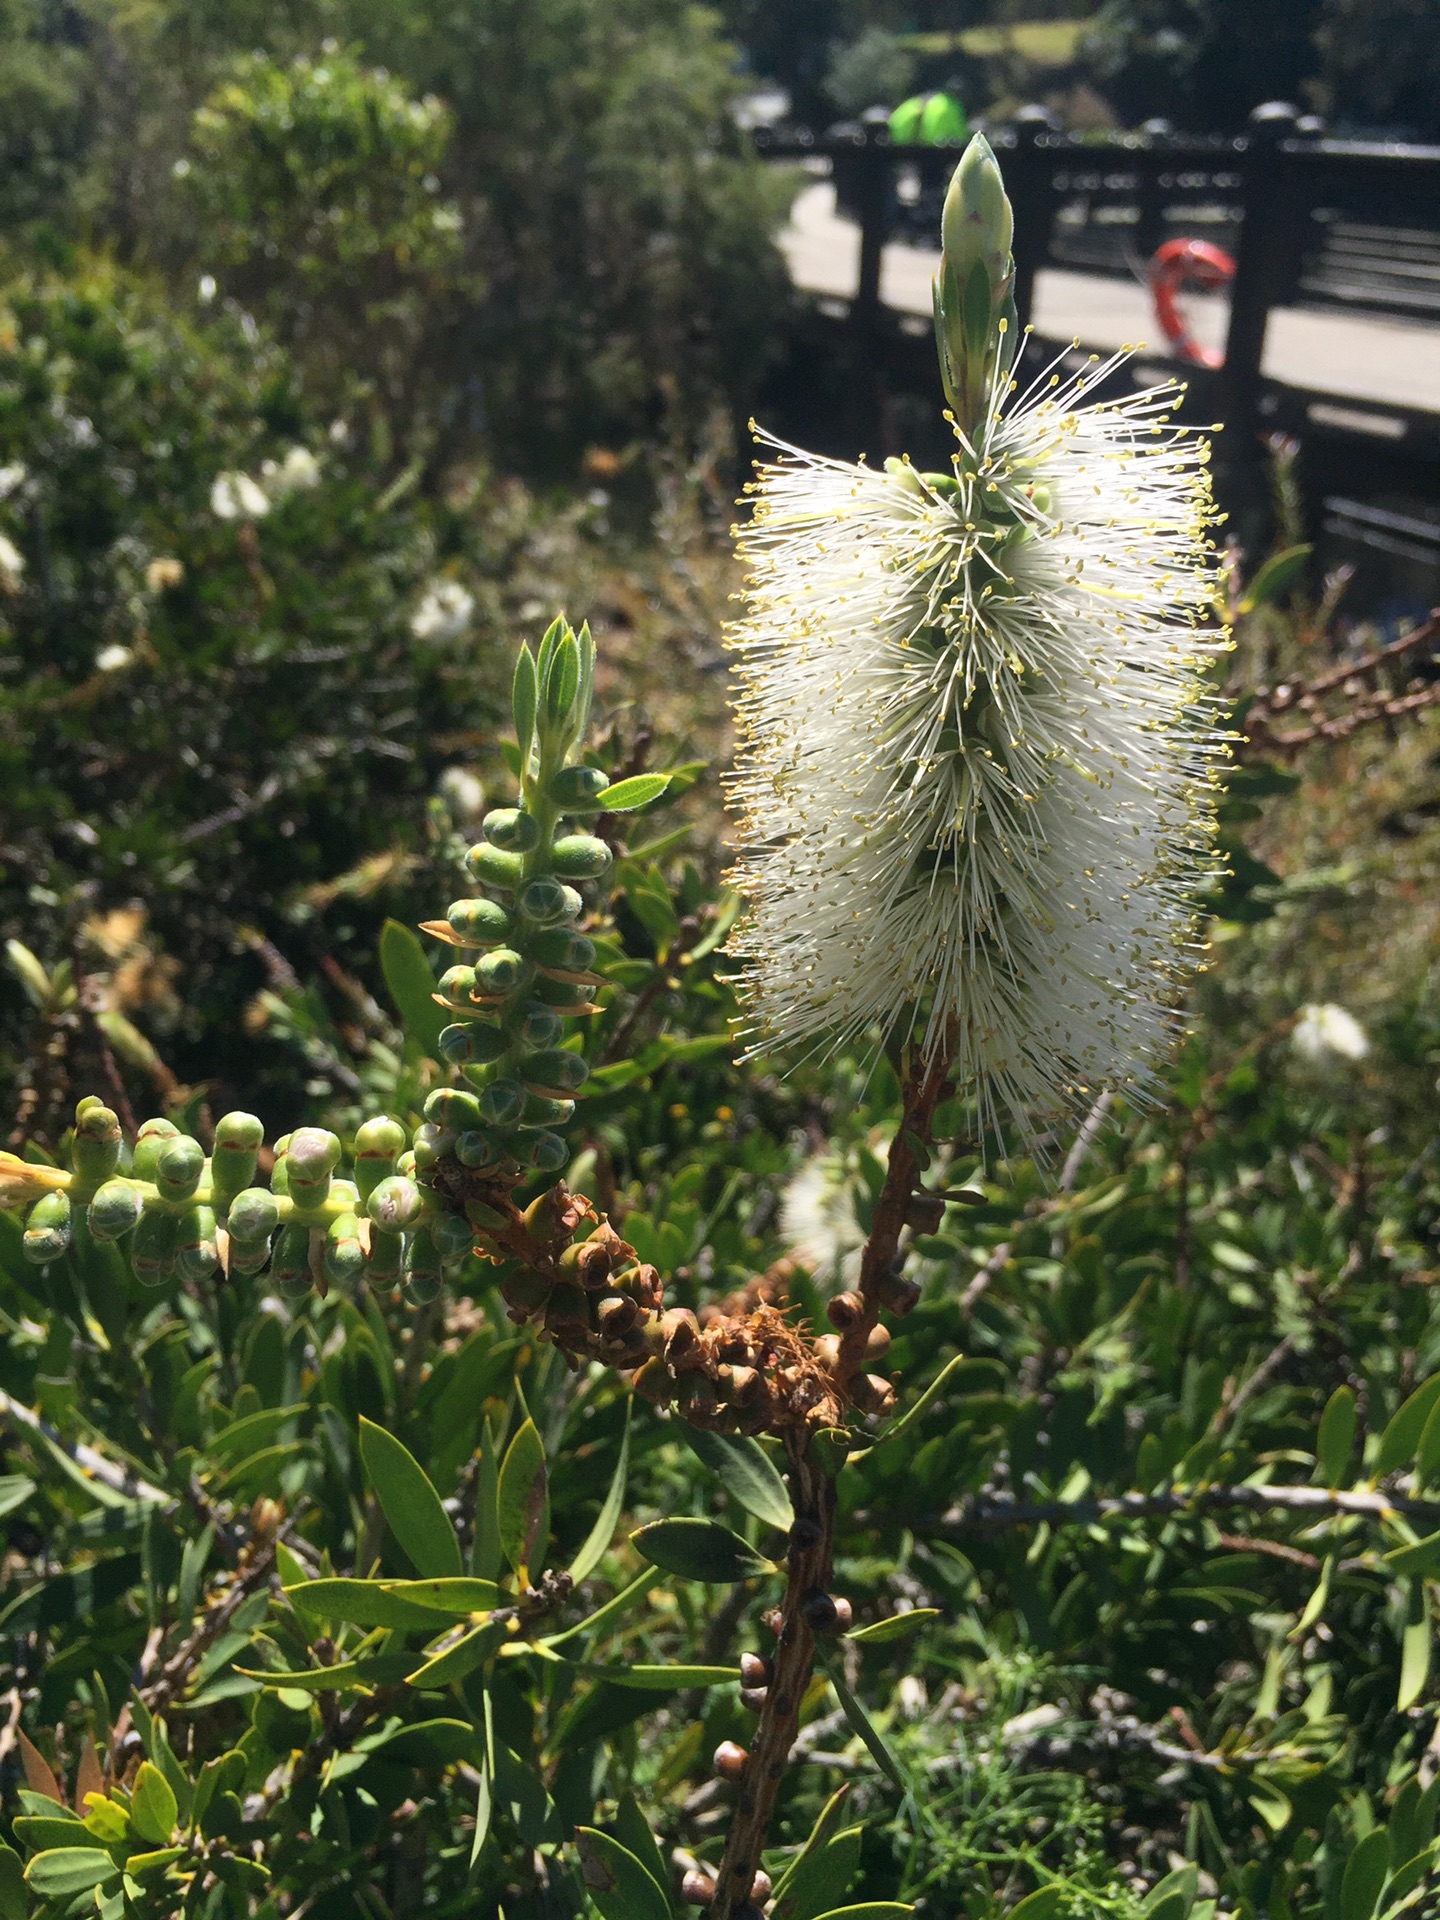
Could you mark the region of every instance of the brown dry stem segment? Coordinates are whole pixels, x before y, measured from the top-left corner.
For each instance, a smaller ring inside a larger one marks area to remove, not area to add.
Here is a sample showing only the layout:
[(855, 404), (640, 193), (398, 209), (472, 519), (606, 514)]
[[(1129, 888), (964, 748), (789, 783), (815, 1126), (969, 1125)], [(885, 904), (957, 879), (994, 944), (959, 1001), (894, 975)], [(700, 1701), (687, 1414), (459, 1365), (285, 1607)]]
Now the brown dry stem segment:
[(790, 1488), (797, 1519), (787, 1565), (787, 1579), (770, 1680), (746, 1764), (707, 1920), (734, 1920), (749, 1904), (751, 1886), (761, 1859), (779, 1786), (798, 1732), (800, 1708), (814, 1668), (814, 1636), (804, 1611), (811, 1594), (828, 1592), (831, 1578), (835, 1519), (835, 1482), (806, 1458), (807, 1434), (799, 1429), (785, 1434)]

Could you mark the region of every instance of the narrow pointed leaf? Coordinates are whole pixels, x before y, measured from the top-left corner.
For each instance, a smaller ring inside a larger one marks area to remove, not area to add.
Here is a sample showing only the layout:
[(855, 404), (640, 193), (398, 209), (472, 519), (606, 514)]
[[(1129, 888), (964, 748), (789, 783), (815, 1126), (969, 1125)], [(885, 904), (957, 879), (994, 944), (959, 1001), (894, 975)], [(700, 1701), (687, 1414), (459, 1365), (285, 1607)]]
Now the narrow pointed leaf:
[(570, 1569), (571, 1576), (577, 1584), (588, 1576), (599, 1563), (612, 1541), (622, 1513), (628, 1473), (632, 1400), (627, 1405), (619, 1457), (611, 1485), (592, 1530), (577, 1554)]
[(649, 1561), (680, 1577), (717, 1584), (729, 1584), (775, 1571), (774, 1564), (756, 1554), (743, 1539), (717, 1523), (702, 1519), (683, 1518), (653, 1522), (631, 1535), (631, 1541)]
[(543, 1445), (533, 1419), (527, 1416), (511, 1442), (499, 1471), (497, 1487), (497, 1511), (500, 1542), (507, 1560), (520, 1579), (526, 1579), (538, 1565), (537, 1549), (542, 1552), (549, 1535), (548, 1475)]
[(603, 796), (603, 807), (606, 812), (628, 812), (644, 807), (660, 797), (670, 784), (670, 775), (653, 773), (633, 776), (606, 789)]
[(822, 1649), (820, 1657), (828, 1678), (836, 1693), (847, 1719), (880, 1768), (895, 1785), (905, 1791), (905, 1781), (898, 1764), (857, 1699), (850, 1691), (839, 1671), (838, 1664)]
[(421, 1576), (460, 1576), (463, 1571), (463, 1562), (454, 1529), (430, 1480), (408, 1449), (384, 1428), (360, 1416), (360, 1448), (365, 1468), (394, 1537)]
[(408, 1034), (427, 1058), (438, 1058), (438, 1035), (452, 1016), (434, 1002), (437, 983), (417, 934), (392, 918), (385, 923), (380, 940), (381, 968), (392, 999)]
[(773, 1462), (757, 1440), (749, 1436), (727, 1436), (687, 1426), (683, 1430), (689, 1446), (716, 1475), (726, 1489), (744, 1509), (769, 1526), (788, 1532), (795, 1522), (790, 1496)]
[(590, 1898), (604, 1920), (670, 1920), (670, 1908), (667, 1896), (634, 1854), (609, 1835), (582, 1826), (575, 1831), (584, 1882)]

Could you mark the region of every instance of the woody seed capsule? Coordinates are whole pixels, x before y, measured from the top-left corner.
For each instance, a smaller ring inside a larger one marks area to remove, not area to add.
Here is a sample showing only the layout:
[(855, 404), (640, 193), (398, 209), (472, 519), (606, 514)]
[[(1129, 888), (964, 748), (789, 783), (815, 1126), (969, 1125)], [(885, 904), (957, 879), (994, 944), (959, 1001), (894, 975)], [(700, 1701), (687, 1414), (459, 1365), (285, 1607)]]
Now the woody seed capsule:
[(773, 1668), (770, 1660), (754, 1653), (748, 1652), (741, 1655), (740, 1668), (742, 1683), (748, 1689), (762, 1688), (768, 1684), (772, 1676)]
[(832, 1298), (827, 1306), (827, 1316), (832, 1326), (839, 1332), (844, 1332), (856, 1324), (863, 1317), (865, 1310), (864, 1299), (855, 1291), (846, 1291)]
[(724, 1741), (716, 1748), (713, 1758), (714, 1770), (723, 1778), (738, 1782), (743, 1776), (749, 1758), (746, 1750), (733, 1741)]
[(685, 1874), (681, 1887), (682, 1898), (690, 1904), (702, 1907), (709, 1906), (713, 1899), (715, 1888), (715, 1881), (706, 1873), (693, 1870)]

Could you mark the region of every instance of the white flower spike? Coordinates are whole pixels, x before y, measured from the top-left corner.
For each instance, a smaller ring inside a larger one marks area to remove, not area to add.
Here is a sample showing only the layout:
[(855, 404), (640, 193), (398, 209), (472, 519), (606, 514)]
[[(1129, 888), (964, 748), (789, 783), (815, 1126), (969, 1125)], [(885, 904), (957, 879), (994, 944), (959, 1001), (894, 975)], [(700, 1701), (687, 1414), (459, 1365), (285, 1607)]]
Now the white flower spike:
[(1363, 1027), (1347, 1009), (1334, 1002), (1304, 1005), (1292, 1034), (1292, 1048), (1308, 1066), (1322, 1070), (1342, 1069), (1359, 1063), (1368, 1056), (1370, 1049), (1368, 1037)]
[(950, 189), (936, 305), (942, 368), (958, 443), (950, 474), (925, 474), (892, 459), (882, 471), (811, 456), (781, 443), (753, 486), (754, 513), (737, 535), (748, 570), (746, 615), (732, 630), (742, 743), (731, 791), (741, 816), (734, 878), (749, 906), (729, 950), (743, 961), (749, 1040), (825, 1048), (918, 1039), (926, 1062), (946, 1058), (990, 1125), (1007, 1109), (1028, 1132), (1114, 1085), (1145, 1092), (1177, 1026), (1175, 980), (1196, 954), (1195, 892), (1213, 870), (1214, 793), (1224, 745), (1205, 667), (1227, 638), (1210, 626), (1218, 587), (1205, 444), (1168, 420), (1178, 389), (1161, 386), (1111, 403), (1081, 404), (1124, 354), (1070, 376), (1048, 369), (1018, 396), (1010, 376), (1010, 212), (989, 147), (974, 141)]

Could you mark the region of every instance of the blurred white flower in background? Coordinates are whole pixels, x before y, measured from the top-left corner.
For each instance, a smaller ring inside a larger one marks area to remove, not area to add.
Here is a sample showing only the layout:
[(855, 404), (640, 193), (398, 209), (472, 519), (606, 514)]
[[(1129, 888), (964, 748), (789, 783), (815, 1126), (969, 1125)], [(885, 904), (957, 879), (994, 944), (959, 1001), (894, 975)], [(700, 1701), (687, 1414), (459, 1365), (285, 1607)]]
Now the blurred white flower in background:
[(320, 460), (304, 446), (294, 445), (288, 449), (281, 461), (267, 460), (262, 465), (262, 487), (272, 502), (292, 492), (313, 489), (320, 480)]
[(256, 480), (244, 472), (228, 471), (218, 475), (212, 485), (210, 497), (211, 510), (220, 520), (255, 520), (270, 512), (270, 499)]
[(158, 592), (179, 585), (184, 577), (184, 566), (180, 560), (172, 556), (162, 556), (151, 560), (145, 568), (145, 581), (147, 589), (152, 592)]
[[(782, 1192), (779, 1211), (779, 1231), (791, 1256), (809, 1269), (820, 1283), (847, 1286), (857, 1280), (866, 1231), (857, 1214), (857, 1204), (865, 1195), (865, 1184), (855, 1151), (834, 1150), (812, 1154), (800, 1167)], [(889, 1136), (882, 1131), (872, 1134), (865, 1147), (879, 1161), (888, 1153)]]
[(482, 783), (468, 768), (453, 766), (444, 770), (439, 777), (438, 790), (456, 823), (463, 826), (477, 821), (484, 808), (484, 791)]
[(475, 607), (474, 595), (457, 582), (438, 579), (428, 588), (411, 619), (411, 631), (415, 638), (441, 644), (458, 640), (468, 631)]
[(98, 671), (105, 673), (114, 672), (128, 665), (133, 657), (132, 650), (124, 645), (116, 643), (103, 648), (96, 657), (95, 664)]
[(0, 584), (11, 586), (17, 585), (25, 567), (24, 557), (13, 543), (4, 535), (0, 533)]
[(0, 466), (0, 501), (4, 501), (23, 484), (27, 476), (27, 468), (21, 463), (13, 463)]
[(1364, 1060), (1370, 1052), (1370, 1044), (1364, 1028), (1348, 1010), (1336, 1003), (1312, 1003), (1303, 1007), (1291, 1038), (1292, 1048), (1308, 1066), (1325, 1069), (1352, 1065)]

